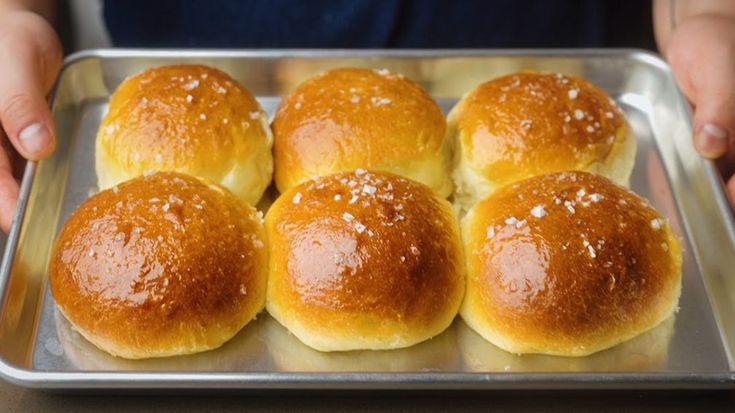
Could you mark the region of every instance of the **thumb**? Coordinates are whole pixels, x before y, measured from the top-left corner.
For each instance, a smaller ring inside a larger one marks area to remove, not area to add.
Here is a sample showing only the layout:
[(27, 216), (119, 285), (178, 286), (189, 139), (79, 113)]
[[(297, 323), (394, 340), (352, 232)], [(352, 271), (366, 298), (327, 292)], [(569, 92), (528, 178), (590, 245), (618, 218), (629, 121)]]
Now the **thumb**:
[(673, 36), (667, 53), (675, 76), (684, 93), (694, 106), (693, 144), (696, 149), (702, 156), (714, 159), (724, 155), (735, 138), (735, 80), (732, 75), (735, 71), (735, 53), (733, 46), (735, 39), (731, 21), (710, 16), (703, 16), (688, 21), (681, 25)]
[(5, 16), (0, 23), (0, 79), (0, 123), (14, 147), (27, 159), (37, 160), (47, 156), (55, 149), (55, 139), (53, 121), (45, 98), (46, 92), (52, 84), (60, 64), (60, 48), (53, 29), (40, 17), (27, 13), (23, 13), (18, 16)]

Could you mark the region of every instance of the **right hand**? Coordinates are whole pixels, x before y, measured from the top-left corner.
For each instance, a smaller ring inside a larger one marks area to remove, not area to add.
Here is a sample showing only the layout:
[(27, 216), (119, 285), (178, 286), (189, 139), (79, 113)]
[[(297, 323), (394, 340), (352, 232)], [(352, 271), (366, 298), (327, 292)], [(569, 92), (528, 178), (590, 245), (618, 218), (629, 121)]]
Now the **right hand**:
[[(24, 11), (0, 11), (0, 139), (3, 143), (0, 147), (0, 228), (7, 233), (10, 226), (17, 202), (19, 189), (18, 183), (13, 175), (15, 151), (28, 160), (38, 160), (48, 156), (54, 151), (56, 143), (53, 119), (47, 104), (46, 95), (52, 86), (60, 67), (62, 55), (61, 45), (54, 30), (45, 19), (33, 13)], [(5, 142), (4, 132), (12, 147)]]

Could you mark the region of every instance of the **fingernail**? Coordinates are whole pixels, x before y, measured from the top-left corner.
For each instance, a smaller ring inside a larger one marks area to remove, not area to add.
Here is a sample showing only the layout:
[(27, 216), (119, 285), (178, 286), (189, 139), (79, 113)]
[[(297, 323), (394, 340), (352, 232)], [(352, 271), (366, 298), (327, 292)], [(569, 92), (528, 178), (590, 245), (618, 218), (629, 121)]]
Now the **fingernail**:
[(47, 128), (41, 123), (34, 123), (24, 128), (19, 135), (19, 140), (24, 149), (32, 154), (36, 154), (41, 152), (47, 148), (51, 141), (51, 137)]
[(728, 140), (729, 134), (727, 130), (711, 123), (705, 123), (699, 130), (695, 137), (695, 145), (698, 152), (704, 156), (710, 158), (717, 158), (725, 154), (728, 148)]

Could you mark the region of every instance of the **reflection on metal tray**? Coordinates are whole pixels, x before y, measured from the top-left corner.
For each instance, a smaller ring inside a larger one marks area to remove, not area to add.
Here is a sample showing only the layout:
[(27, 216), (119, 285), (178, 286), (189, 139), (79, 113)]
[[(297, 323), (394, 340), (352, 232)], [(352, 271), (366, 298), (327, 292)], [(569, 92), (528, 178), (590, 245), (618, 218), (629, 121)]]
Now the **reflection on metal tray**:
[[(689, 112), (664, 62), (645, 52), (626, 50), (540, 51), (165, 51), (105, 50), (81, 53), (67, 58), (55, 90), (52, 106), (58, 129), (59, 147), (54, 156), (38, 164), (29, 163), (22, 184), (20, 205), (9, 237), (0, 276), (0, 375), (24, 386), (66, 389), (138, 388), (275, 389), (468, 389), (513, 388), (734, 387), (735, 307), (735, 232), (721, 183), (712, 165), (696, 156), (690, 142), (691, 125)], [(446, 111), (475, 84), (500, 75), (527, 68), (581, 75), (605, 88), (626, 112), (640, 144), (630, 186), (668, 217), (684, 241), (683, 290), (679, 313), (655, 329), (614, 348), (587, 358), (509, 355), (481, 339), (458, 318), (448, 331), (425, 343), (404, 350), (319, 353), (304, 346), (265, 313), (219, 350), (194, 355), (164, 359), (133, 361), (108, 356), (84, 340), (56, 311), (47, 286), (47, 268), (51, 243), (66, 218), (95, 188), (93, 151), (95, 135), (112, 91), (125, 77), (146, 68), (175, 62), (200, 63), (222, 68), (253, 91), (271, 115), (283, 94), (314, 73), (337, 66), (364, 66), (398, 71), (424, 85)]]

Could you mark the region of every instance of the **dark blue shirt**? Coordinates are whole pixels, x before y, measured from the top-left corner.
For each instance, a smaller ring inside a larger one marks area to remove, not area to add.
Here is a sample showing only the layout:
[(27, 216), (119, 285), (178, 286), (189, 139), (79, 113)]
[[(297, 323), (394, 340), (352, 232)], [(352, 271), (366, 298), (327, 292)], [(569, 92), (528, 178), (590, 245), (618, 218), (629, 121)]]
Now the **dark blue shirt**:
[[(257, 0), (107, 0), (104, 4), (104, 17), (115, 46), (142, 47), (297, 48), (307, 47), (334, 48), (442, 48), (557, 47), (645, 46), (651, 45), (650, 2), (631, 1), (578, 0)], [(627, 37), (642, 39), (643, 44), (626, 43), (614, 44)]]

